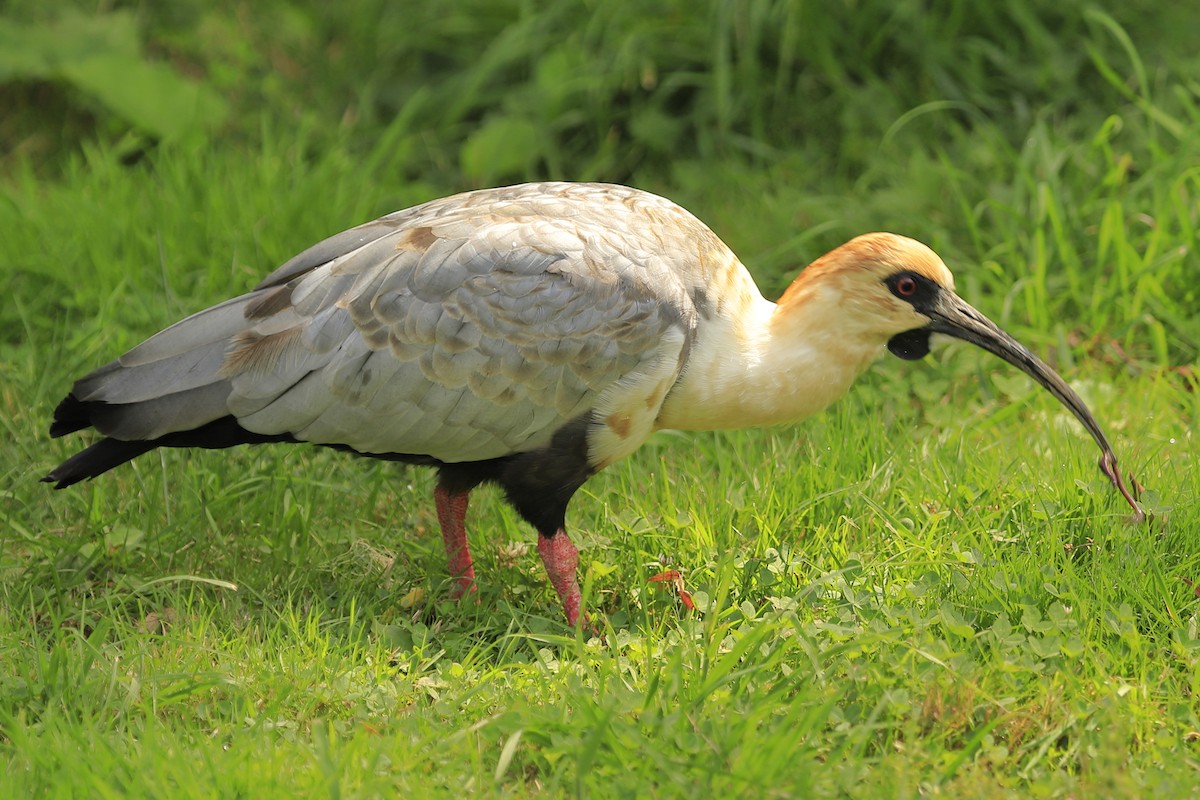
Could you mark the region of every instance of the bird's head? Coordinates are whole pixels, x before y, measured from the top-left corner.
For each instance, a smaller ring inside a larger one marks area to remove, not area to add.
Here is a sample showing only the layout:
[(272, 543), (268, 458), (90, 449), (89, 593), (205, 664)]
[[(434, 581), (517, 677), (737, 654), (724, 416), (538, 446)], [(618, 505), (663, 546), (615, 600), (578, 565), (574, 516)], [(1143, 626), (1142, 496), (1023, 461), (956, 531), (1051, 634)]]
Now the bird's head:
[(1088, 407), (1054, 370), (955, 293), (951, 272), (930, 248), (916, 240), (889, 233), (872, 233), (859, 236), (815, 261), (801, 273), (778, 304), (786, 317), (788, 308), (820, 309), (821, 325), (841, 336), (878, 347), (884, 344), (893, 355), (912, 361), (929, 354), (931, 334), (943, 334), (973, 343), (1025, 372), (1063, 403), (1084, 426), (1102, 449), (1101, 466), (1136, 510), (1137, 506), (1119, 481), (1112, 449)]
[(866, 346), (877, 348), (885, 344), (900, 358), (916, 359), (928, 354), (929, 325), (933, 322), (937, 304), (947, 297), (955, 298), (953, 276), (939, 257), (928, 247), (913, 239), (889, 233), (869, 233), (857, 237), (823, 256), (804, 269), (778, 303), (786, 317), (789, 309), (804, 307), (804, 317), (817, 310), (836, 319), (822, 320), (825, 330), (836, 330), (839, 337), (862, 342)]

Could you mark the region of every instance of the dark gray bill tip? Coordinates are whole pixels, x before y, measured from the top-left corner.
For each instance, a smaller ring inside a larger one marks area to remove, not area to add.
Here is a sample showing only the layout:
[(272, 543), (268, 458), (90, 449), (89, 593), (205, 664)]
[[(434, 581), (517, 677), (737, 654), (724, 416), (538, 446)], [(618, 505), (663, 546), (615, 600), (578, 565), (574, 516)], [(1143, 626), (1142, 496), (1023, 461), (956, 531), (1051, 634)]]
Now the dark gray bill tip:
[[(1105, 450), (1099, 460), (1098, 465), (1100, 469), (1118, 490), (1134, 512), (1128, 521), (1132, 524), (1141, 524), (1147, 520), (1147, 515), (1123, 481), (1115, 456), (1111, 450)], [(1131, 474), (1130, 479), (1136, 489), (1138, 484)]]

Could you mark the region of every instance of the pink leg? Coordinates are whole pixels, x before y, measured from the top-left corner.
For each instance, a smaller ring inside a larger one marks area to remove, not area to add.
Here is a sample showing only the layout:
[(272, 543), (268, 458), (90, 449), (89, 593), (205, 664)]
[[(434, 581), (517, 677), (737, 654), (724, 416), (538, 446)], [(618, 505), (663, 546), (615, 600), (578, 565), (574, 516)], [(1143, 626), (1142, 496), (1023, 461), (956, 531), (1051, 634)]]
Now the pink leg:
[(560, 528), (553, 536), (538, 535), (538, 548), (550, 580), (560, 599), (569, 625), (573, 627), (588, 623), (587, 614), (582, 609), (582, 598), (577, 576), (578, 550), (571, 542), (564, 530)]
[(454, 577), (457, 584), (451, 595), (457, 599), (475, 591), (475, 573), (466, 535), (465, 520), (468, 503), (469, 491), (453, 492), (437, 486), (434, 493), (437, 514), (447, 555), (450, 574)]

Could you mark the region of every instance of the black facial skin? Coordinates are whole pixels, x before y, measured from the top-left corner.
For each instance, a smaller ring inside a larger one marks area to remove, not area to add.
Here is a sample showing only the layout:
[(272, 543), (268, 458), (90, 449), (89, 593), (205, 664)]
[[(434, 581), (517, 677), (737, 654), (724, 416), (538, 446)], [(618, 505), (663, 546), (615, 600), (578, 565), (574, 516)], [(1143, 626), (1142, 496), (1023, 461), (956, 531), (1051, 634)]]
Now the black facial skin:
[(911, 271), (901, 271), (886, 278), (884, 282), (893, 295), (911, 304), (919, 312), (926, 314), (936, 305), (942, 289), (938, 284), (925, 276)]
[[(911, 304), (920, 313), (930, 316), (942, 290), (937, 284), (924, 276), (910, 271), (903, 271), (888, 277), (884, 282), (893, 295)], [(907, 360), (919, 360), (930, 352), (930, 331), (927, 327), (896, 334), (889, 340), (887, 345), (890, 352), (900, 358)]]
[(926, 329), (916, 329), (893, 336), (887, 343), (887, 347), (892, 354), (904, 360), (918, 360), (926, 356), (930, 351), (930, 331)]

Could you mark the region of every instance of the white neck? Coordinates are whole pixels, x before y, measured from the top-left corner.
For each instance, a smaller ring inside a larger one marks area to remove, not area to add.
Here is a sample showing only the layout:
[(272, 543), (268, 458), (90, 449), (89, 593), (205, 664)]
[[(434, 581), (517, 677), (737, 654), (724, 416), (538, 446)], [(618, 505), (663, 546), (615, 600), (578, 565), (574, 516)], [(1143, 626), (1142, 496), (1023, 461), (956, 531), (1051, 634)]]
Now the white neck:
[(802, 304), (776, 305), (756, 293), (741, 308), (702, 323), (684, 373), (664, 402), (657, 421), (657, 428), (700, 430), (750, 427), (794, 421), (818, 412), (846, 392), (853, 381), (883, 349), (877, 337), (853, 330), (835, 297), (816, 296), (825, 293), (819, 289)]

